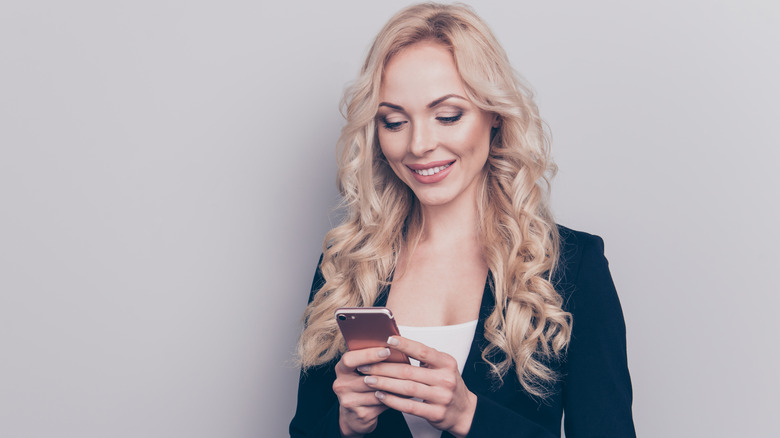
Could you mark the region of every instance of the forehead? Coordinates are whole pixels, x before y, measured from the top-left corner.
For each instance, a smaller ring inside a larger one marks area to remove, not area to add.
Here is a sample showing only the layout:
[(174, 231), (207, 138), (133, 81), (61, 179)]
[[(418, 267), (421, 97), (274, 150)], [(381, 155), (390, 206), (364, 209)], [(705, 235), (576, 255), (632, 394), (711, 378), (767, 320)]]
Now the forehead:
[(390, 59), (386, 65), (380, 88), (380, 100), (389, 102), (406, 107), (413, 107), (417, 105), (425, 105), (442, 96), (449, 94), (465, 95), (463, 83), (452, 55), (446, 47), (439, 43), (426, 41), (416, 43), (405, 48)]

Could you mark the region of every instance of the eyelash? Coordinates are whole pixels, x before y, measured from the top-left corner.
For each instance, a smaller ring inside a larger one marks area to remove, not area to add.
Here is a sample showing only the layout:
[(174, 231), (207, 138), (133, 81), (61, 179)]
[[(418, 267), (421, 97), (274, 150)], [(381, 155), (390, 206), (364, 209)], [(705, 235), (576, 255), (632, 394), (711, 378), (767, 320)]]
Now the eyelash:
[[(385, 117), (381, 117), (381, 121), (385, 129), (392, 131), (396, 131), (400, 130), (402, 125), (408, 122), (405, 121), (395, 122), (389, 122)], [(464, 113), (459, 113), (455, 116), (443, 117), (438, 117), (435, 119), (446, 125), (450, 125), (455, 123), (459, 121)]]
[(448, 117), (437, 117), (436, 119), (445, 124), (453, 124), (459, 121), (464, 113), (458, 113), (457, 115)]
[(405, 121), (397, 122), (388, 122), (383, 116), (382, 121), (384, 128), (390, 131), (398, 131), (404, 123), (407, 123)]

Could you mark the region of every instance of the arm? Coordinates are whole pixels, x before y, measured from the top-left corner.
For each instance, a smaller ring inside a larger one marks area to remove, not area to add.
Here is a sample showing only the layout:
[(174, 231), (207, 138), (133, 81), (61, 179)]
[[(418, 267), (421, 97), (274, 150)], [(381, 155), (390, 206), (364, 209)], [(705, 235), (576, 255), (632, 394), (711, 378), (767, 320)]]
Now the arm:
[[(335, 379), (334, 362), (322, 365), (301, 374), (299, 380), (296, 412), (290, 424), (289, 429), (290, 436), (295, 438), (310, 437), (324, 437), (341, 438), (338, 422), (338, 401), (332, 389), (332, 384)], [(319, 266), (323, 258), (320, 258), (314, 277), (309, 298), (309, 303), (324, 283), (324, 279)]]
[(290, 436), (294, 438), (315, 437), (340, 438), (339, 422), (339, 409), (338, 402), (332, 389), (332, 384), (335, 377), (333, 370), (333, 364), (329, 363), (308, 371), (306, 374), (302, 373), (299, 382), (296, 412), (289, 426)]
[(470, 431), (466, 438), (514, 437), (533, 438), (553, 438), (558, 436), (524, 416), (486, 397), (477, 395), (477, 405)]
[[(371, 365), (385, 360), (390, 353), (389, 348), (369, 348), (348, 352), (331, 362), (319, 365), (300, 374), (296, 413), (290, 424), (289, 430), (291, 437), (321, 437), (338, 438), (344, 436), (360, 436), (371, 431), (376, 427), (379, 415), (387, 409), (374, 395), (374, 391), (366, 385), (362, 376), (355, 371), (358, 366)], [(310, 303), (325, 282), (318, 264), (309, 299)]]
[(602, 239), (596, 236), (585, 235), (577, 238), (582, 248), (573, 288), (568, 304), (573, 317), (573, 331), (568, 351), (567, 374), (563, 389), (565, 422), (566, 438), (591, 437), (635, 437), (631, 408), (632, 398), (632, 388), (627, 363), (625, 325), (621, 306), (608, 267)]
[(603, 251), (603, 241), (598, 237), (566, 230), (560, 270), (560, 282), (555, 285), (566, 301), (564, 308), (573, 314), (572, 337), (561, 373), (562, 380), (556, 385), (558, 393), (541, 403), (529, 402), (520, 394), (525, 394), (520, 387), (513, 387), (510, 379), (505, 379), (504, 386), (495, 393), (478, 391), (478, 403), (469, 437), (517, 437), (521, 436), (558, 437), (560, 432), (561, 409), (565, 414), (566, 438), (591, 437), (635, 437), (631, 409), (631, 384), (627, 366), (625, 328), (622, 311)]

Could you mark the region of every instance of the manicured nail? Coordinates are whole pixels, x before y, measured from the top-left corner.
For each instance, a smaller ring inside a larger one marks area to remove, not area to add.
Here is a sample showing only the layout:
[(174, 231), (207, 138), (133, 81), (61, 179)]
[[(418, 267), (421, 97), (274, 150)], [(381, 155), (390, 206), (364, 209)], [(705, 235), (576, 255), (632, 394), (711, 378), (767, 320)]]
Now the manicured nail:
[(395, 346), (399, 345), (400, 341), (397, 339), (393, 337), (389, 337), (387, 341), (387, 344), (391, 346)]
[(376, 391), (375, 394), (376, 398), (380, 400), (384, 400), (386, 396), (386, 394), (380, 391)]
[(386, 348), (379, 351), (378, 351), (377, 355), (381, 358), (385, 358), (389, 356), (390, 354), (390, 350), (387, 348)]
[(357, 370), (362, 373), (367, 373), (369, 370), (370, 372), (371, 366), (369, 365), (363, 365), (358, 367), (357, 366)]
[(376, 384), (377, 382), (377, 378), (372, 376), (367, 376), (363, 379), (365, 383), (370, 385), (372, 384)]

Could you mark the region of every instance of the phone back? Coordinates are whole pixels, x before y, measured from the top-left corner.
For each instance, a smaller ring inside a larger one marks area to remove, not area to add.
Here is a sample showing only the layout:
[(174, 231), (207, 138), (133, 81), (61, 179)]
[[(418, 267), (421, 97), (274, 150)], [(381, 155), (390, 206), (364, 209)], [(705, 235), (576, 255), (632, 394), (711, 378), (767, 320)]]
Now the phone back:
[[(389, 309), (382, 307), (367, 307), (363, 308), (340, 308), (335, 312), (336, 319), (349, 350), (355, 350), (374, 347), (387, 347), (387, 339), (391, 336), (399, 334), (396, 323)], [(397, 350), (390, 348), (391, 354), (387, 361), (409, 363), (407, 356)]]

